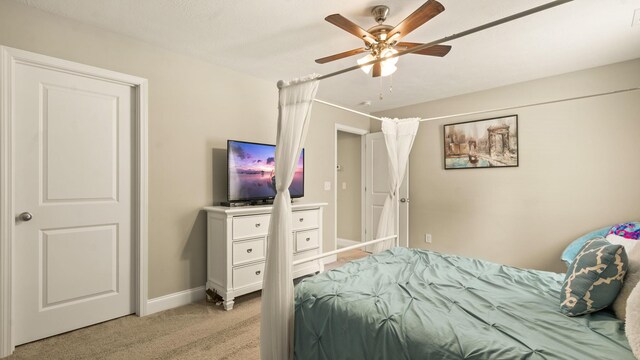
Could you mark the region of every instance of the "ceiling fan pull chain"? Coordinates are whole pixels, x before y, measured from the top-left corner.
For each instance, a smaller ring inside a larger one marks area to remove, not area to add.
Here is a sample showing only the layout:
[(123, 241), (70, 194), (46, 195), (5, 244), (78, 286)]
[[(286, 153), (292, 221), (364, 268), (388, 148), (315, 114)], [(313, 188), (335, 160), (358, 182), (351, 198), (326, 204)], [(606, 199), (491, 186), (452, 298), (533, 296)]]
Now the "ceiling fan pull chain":
[(390, 75), (390, 82), (389, 93), (392, 94), (393, 92), (393, 75)]
[(379, 100), (383, 100), (383, 77), (379, 77)]

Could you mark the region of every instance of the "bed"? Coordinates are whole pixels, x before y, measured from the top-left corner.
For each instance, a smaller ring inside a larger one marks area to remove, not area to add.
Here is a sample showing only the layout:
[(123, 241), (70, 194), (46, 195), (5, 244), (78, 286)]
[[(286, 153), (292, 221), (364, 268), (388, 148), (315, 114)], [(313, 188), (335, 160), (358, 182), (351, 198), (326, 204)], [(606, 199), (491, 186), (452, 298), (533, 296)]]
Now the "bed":
[(577, 317), (568, 317), (560, 313), (559, 292), (564, 274), (515, 268), (479, 260), (416, 249), (395, 248), (390, 250), (349, 263), (341, 267), (301, 281), (295, 289), (295, 330), (294, 354), (296, 359), (604, 359), (635, 359), (625, 336), (623, 323), (607, 310)]

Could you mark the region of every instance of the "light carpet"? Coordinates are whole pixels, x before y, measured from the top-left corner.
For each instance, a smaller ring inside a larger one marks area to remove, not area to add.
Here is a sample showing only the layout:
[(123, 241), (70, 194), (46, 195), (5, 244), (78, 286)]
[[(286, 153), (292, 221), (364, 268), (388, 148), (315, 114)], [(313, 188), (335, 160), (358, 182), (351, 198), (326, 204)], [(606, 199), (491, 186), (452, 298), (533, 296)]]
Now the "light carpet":
[(205, 301), (165, 311), (145, 317), (127, 316), (17, 347), (13, 355), (7, 358), (11, 360), (26, 359), (206, 359), (259, 359), (260, 307), (260, 292), (256, 292), (237, 298), (233, 310), (227, 312), (221, 307)]
[[(233, 310), (227, 311), (211, 302), (204, 301), (161, 312), (141, 318), (133, 315), (120, 318), (19, 346), (8, 360), (39, 359), (186, 359), (194, 360), (203, 359), (247, 360), (259, 359), (260, 315), (260, 291), (236, 298)], [(347, 262), (368, 255), (358, 249), (338, 255), (338, 261), (326, 265), (326, 271), (341, 266)]]

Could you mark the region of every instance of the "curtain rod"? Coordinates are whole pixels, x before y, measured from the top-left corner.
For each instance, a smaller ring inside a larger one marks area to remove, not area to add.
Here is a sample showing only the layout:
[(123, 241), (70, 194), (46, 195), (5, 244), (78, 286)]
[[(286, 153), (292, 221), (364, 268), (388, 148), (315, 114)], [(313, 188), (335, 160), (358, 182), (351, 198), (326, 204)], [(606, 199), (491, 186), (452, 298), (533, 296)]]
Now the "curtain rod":
[(640, 90), (640, 87), (633, 87), (635, 88), (630, 88), (600, 93), (579, 96), (535, 103), (499, 108), (484, 110), (475, 111), (435, 117), (420, 119), (419, 122), (438, 120), (451, 118), (470, 115), (474, 115), (493, 112), (503, 111), (536, 106), (545, 105), (589, 98), (610, 95), (634, 91)]
[(372, 115), (355, 110), (338, 105), (321, 100), (317, 99), (314, 99), (314, 101), (320, 103), (340, 109), (360, 115), (380, 121), (383, 121), (383, 119)]
[[(313, 80), (321, 80), (325, 79), (358, 69), (364, 66), (372, 65), (386, 60), (392, 58), (398, 57), (420, 51), (433, 46), (462, 37), (484, 30), (521, 18), (561, 5), (572, 1), (574, 0), (556, 0), (506, 17), (467, 30), (444, 37), (440, 39), (411, 48), (383, 58), (375, 59), (365, 63), (345, 68), (328, 74), (322, 75), (316, 78), (296, 83), (297, 84)], [(279, 89), (280, 89), (291, 85), (284, 86), (284, 83), (279, 81), (277, 85)]]
[[(468, 112), (421, 119), (419, 120), (420, 122), (438, 120), (458, 117), (463, 116), (474, 115), (486, 113), (510, 110), (529, 107), (545, 105), (589, 98), (616, 94), (640, 90), (640, 86), (631, 88), (623, 89), (600, 93), (579, 96), (535, 103), (498, 108)], [(360, 115), (376, 120), (383, 121), (383, 118), (378, 117), (342, 106), (318, 99), (313, 99), (313, 101)]]

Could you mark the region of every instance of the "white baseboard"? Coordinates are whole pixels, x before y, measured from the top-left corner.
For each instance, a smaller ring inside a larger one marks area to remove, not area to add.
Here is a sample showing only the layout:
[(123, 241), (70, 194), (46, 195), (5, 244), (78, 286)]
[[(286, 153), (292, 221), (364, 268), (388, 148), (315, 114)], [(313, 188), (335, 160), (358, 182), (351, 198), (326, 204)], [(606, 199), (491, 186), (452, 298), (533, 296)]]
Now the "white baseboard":
[(360, 244), (360, 242), (352, 240), (347, 239), (337, 238), (337, 247), (340, 248), (355, 245)]
[(170, 294), (148, 300), (147, 305), (147, 315), (189, 304), (203, 300), (206, 295), (204, 286), (194, 288)]

